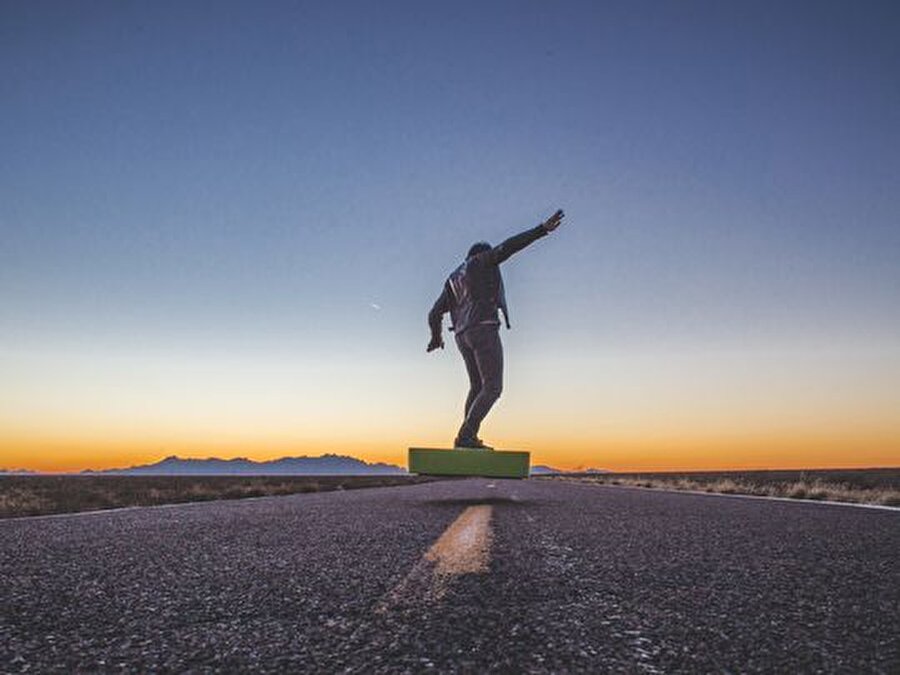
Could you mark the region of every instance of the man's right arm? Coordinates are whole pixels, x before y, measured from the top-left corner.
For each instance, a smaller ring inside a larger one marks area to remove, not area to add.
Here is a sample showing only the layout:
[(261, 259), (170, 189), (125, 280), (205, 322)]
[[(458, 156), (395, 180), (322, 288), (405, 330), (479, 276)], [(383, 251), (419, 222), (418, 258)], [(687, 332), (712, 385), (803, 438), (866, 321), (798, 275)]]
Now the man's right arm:
[(428, 353), (438, 348), (443, 348), (442, 330), (443, 314), (450, 310), (450, 294), (446, 283), (441, 294), (430, 311), (428, 317), (428, 321), (431, 333), (431, 340), (427, 348)]

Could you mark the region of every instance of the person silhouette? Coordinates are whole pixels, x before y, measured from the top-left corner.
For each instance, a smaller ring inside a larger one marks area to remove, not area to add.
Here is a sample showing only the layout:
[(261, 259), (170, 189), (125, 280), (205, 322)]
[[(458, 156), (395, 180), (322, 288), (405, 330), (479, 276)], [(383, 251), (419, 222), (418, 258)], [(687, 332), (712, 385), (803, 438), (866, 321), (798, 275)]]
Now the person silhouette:
[(507, 239), (495, 247), (483, 241), (471, 245), (464, 261), (448, 277), (439, 296), (427, 316), (432, 337), (425, 351), (429, 352), (444, 348), (442, 332), (443, 315), (449, 311), (451, 318), (449, 330), (454, 331), (456, 343), (465, 363), (470, 385), (464, 408), (464, 419), (454, 442), (454, 447), (491, 450), (478, 436), (481, 423), (502, 392), (503, 374), (503, 351), (499, 333), (500, 323), (498, 313), (502, 313), (506, 326), (510, 329), (509, 316), (499, 265), (515, 253), (555, 230), (560, 224), (565, 213), (558, 209), (551, 217), (537, 226)]

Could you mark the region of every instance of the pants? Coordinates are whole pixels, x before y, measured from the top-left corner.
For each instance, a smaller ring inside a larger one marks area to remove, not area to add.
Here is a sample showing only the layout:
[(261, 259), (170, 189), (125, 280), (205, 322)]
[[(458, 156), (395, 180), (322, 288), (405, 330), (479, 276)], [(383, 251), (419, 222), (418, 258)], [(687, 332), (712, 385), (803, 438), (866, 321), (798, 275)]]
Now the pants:
[(457, 439), (476, 439), (482, 421), (502, 392), (503, 368), (503, 353), (498, 324), (478, 324), (456, 335), (456, 342), (465, 364), (470, 382), (470, 387), (465, 406), (465, 417)]

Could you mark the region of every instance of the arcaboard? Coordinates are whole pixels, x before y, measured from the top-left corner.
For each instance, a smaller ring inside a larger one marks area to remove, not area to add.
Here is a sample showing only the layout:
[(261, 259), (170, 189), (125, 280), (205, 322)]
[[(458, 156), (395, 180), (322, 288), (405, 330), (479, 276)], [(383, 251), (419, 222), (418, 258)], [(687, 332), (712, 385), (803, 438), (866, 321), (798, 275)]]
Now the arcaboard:
[(523, 479), (530, 476), (530, 453), (523, 451), (508, 451), (459, 448), (449, 449), (424, 448), (409, 448), (408, 463), (409, 473), (432, 476), (464, 476)]

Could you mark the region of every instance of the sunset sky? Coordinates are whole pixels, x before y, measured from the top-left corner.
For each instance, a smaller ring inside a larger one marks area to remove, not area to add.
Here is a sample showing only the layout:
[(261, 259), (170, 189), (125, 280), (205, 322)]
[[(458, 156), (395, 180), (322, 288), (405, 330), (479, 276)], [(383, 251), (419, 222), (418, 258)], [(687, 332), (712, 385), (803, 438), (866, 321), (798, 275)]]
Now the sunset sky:
[(404, 465), (407, 446), (448, 446), (458, 429), (467, 382), (460, 356), (445, 331), (448, 349), (427, 355), (427, 311), (471, 243), (483, 239), (496, 243), (565, 208), (565, 224), (503, 266), (513, 328), (502, 332), (506, 353), (505, 391), (481, 432), (496, 447), (531, 450), (534, 462), (565, 468), (661, 469), (900, 466), (900, 4), (893, 2), (116, 2), (3, 2), (0, 18), (0, 467), (63, 471), (153, 462), (167, 455), (266, 458), (332, 452)]

